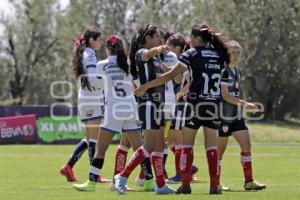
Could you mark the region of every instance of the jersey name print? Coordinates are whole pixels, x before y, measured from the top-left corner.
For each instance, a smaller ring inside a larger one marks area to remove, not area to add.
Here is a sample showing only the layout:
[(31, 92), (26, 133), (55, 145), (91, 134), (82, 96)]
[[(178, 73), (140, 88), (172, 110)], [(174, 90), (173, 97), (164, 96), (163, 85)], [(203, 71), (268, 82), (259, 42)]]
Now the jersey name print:
[(221, 78), (221, 71), (224, 67), (224, 64), (220, 58), (215, 50), (208, 46), (201, 46), (203, 47), (192, 48), (185, 52), (180, 56), (180, 62), (188, 68), (191, 77), (190, 94), (188, 94), (194, 98), (198, 98), (204, 101), (216, 101), (220, 100), (221, 96), (220, 86)]
[(117, 66), (117, 62), (116, 61), (117, 57), (115, 56), (109, 56), (108, 59), (98, 62), (97, 67), (97, 76), (98, 74), (100, 80), (99, 85), (104, 91), (106, 101), (112, 101), (110, 102), (119, 101), (131, 101), (135, 102), (134, 97), (132, 93), (132, 76), (128, 74), (128, 75), (121, 69)]

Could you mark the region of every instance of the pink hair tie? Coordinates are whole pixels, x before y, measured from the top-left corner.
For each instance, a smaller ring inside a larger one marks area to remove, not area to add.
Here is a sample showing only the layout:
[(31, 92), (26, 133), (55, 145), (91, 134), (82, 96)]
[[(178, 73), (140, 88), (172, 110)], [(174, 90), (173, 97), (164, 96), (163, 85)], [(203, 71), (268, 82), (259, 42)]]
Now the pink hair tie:
[(188, 45), (191, 45), (192, 41), (191, 43), (191, 40), (187, 40), (184, 42)]
[(117, 35), (112, 35), (108, 37), (107, 41), (110, 41), (112, 45), (114, 45), (118, 42), (119, 38)]
[(80, 36), (75, 39), (72, 40), (75, 42), (75, 45), (78, 49), (84, 41), (84, 35), (82, 35)]
[(79, 38), (80, 42), (84, 41), (84, 35), (82, 34)]

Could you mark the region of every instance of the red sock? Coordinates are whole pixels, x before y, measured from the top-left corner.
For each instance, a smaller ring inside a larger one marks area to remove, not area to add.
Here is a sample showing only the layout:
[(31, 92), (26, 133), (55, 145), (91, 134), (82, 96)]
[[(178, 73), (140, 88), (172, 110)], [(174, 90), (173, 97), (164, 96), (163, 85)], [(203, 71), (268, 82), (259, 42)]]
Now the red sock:
[(161, 152), (153, 152), (151, 156), (151, 160), (153, 165), (154, 170), (156, 179), (156, 183), (159, 188), (163, 187), (165, 184), (164, 170), (163, 159), (163, 153)]
[(124, 168), (126, 164), (127, 156), (128, 152), (128, 148), (124, 146), (120, 145), (119, 146), (116, 153), (115, 164), (114, 175), (119, 174)]
[(241, 152), (241, 163), (243, 167), (245, 182), (248, 182), (253, 180), (252, 169), (251, 152)]
[(183, 146), (180, 160), (181, 176), (182, 186), (185, 187), (190, 185), (192, 175), (191, 172), (193, 160), (193, 147), (191, 146)]
[(181, 145), (176, 145), (175, 148), (175, 163), (176, 175), (181, 175), (180, 165), (180, 161), (182, 150), (182, 149)]
[(176, 147), (177, 146), (174, 145), (170, 146), (170, 148), (174, 155), (175, 155), (176, 151)]
[(210, 179), (210, 186), (213, 187), (217, 187), (218, 185), (218, 178), (217, 174), (218, 170), (218, 159), (217, 148), (215, 147), (210, 147), (206, 149), (206, 152), (208, 164)]
[(222, 156), (218, 156), (218, 168), (217, 175), (218, 181), (218, 185), (220, 185), (220, 182), (221, 168)]
[(145, 179), (145, 176), (143, 170), (140, 170), (139, 177), (141, 179)]
[(136, 167), (138, 165), (143, 162), (145, 158), (149, 157), (149, 154), (143, 146), (141, 146), (136, 150), (132, 156), (132, 157), (129, 163), (128, 163), (120, 174), (121, 176), (126, 177), (128, 178), (131, 173)]

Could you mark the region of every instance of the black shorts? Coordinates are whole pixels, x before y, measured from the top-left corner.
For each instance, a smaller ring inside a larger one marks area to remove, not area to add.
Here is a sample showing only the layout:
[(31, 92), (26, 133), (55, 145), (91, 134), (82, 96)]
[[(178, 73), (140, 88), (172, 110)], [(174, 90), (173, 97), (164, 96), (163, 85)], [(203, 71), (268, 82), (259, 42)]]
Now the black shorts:
[(143, 122), (142, 125), (142, 129), (145, 130), (149, 130), (153, 129), (155, 130), (159, 130), (161, 126), (165, 126), (165, 122), (163, 108), (162, 104), (151, 101), (145, 101), (147, 102), (142, 102), (138, 103), (138, 105), (139, 119)]
[(240, 131), (244, 130), (248, 130), (248, 128), (246, 124), (244, 119), (242, 118), (243, 119), (238, 119), (231, 123), (222, 122), (221, 125), (219, 129), (219, 137), (228, 137), (232, 135), (232, 132)]
[(219, 118), (219, 107), (218, 102), (205, 102), (197, 100), (188, 100), (188, 103), (186, 111), (185, 120), (185, 127), (193, 129), (198, 129), (202, 126), (207, 127), (213, 129), (219, 129), (221, 122)]
[(170, 129), (175, 130), (181, 130), (185, 123), (185, 116), (187, 105), (187, 103), (183, 101), (181, 102), (179, 102), (176, 104), (174, 116), (171, 122), (171, 126)]

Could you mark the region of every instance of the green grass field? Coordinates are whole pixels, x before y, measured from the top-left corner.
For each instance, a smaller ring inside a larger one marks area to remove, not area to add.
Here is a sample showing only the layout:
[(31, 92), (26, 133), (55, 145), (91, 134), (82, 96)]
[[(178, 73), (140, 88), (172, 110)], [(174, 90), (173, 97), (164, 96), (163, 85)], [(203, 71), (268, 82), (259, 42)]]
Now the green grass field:
[[(253, 146), (253, 158), (254, 178), (267, 185), (267, 190), (256, 192), (245, 192), (243, 189), (243, 175), (239, 160), (239, 150), (238, 146), (234, 145), (229, 146), (223, 160), (222, 181), (223, 185), (229, 186), (235, 191), (231, 192), (224, 192), (222, 196), (212, 196), (208, 195), (208, 175), (207, 164), (201, 136), (199, 136), (195, 150), (195, 161), (199, 169), (198, 176), (201, 183), (192, 184), (193, 194), (188, 196), (178, 195), (158, 196), (153, 193), (132, 192), (122, 196), (108, 190), (108, 184), (98, 184), (96, 192), (92, 193), (76, 192), (71, 186), (59, 173), (59, 169), (67, 160), (74, 147), (73, 145), (4, 145), (0, 146), (0, 200), (57, 200), (70, 199), (75, 200), (100, 199), (137, 199), (145, 199), (149, 200), (154, 199), (169, 199), (173, 200), (180, 199), (241, 199), (245, 200), (268, 199), (272, 200), (277, 199), (300, 199), (300, 144), (291, 139), (292, 145), (288, 144), (268, 144), (273, 141), (267, 141), (268, 145), (258, 144)], [(109, 178), (112, 176), (114, 165), (114, 160), (116, 145), (111, 145), (107, 153), (105, 164), (101, 174)], [(85, 154), (75, 167), (75, 172), (78, 178), (81, 182), (86, 180), (89, 168), (88, 163), (87, 154)], [(169, 175), (174, 175), (174, 168), (173, 166), (174, 158), (171, 154), (168, 159), (167, 168)], [(134, 180), (139, 170), (135, 170), (129, 181), (129, 186), (136, 188), (134, 184)], [(256, 125), (251, 125), (253, 130), (253, 136), (256, 136)], [(258, 127), (257, 130), (262, 129), (266, 132), (264, 128)], [(172, 185), (176, 188), (180, 185)], [(291, 130), (292, 135), (295, 131)], [(257, 143), (262, 141), (255, 140)]]

